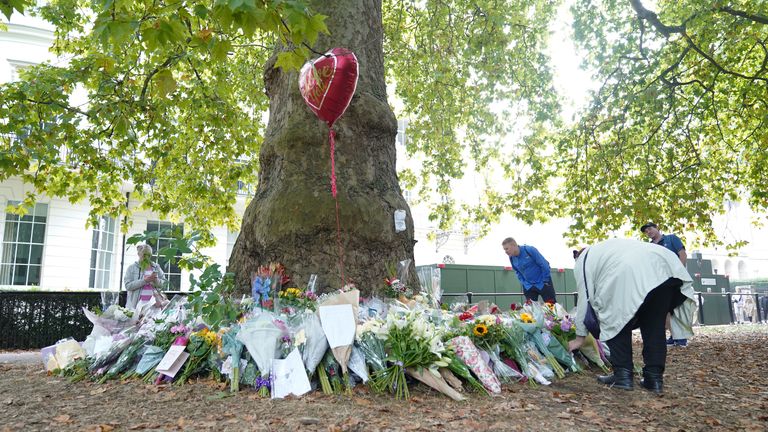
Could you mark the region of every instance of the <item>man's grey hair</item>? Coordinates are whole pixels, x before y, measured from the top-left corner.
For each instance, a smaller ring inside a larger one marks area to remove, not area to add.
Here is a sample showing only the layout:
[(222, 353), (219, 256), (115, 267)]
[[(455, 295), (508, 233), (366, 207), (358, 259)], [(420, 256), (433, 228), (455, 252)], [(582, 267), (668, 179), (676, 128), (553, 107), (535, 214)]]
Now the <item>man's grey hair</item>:
[(502, 245), (511, 244), (509, 243), (516, 244), (518, 243), (511, 237), (507, 237), (502, 241)]

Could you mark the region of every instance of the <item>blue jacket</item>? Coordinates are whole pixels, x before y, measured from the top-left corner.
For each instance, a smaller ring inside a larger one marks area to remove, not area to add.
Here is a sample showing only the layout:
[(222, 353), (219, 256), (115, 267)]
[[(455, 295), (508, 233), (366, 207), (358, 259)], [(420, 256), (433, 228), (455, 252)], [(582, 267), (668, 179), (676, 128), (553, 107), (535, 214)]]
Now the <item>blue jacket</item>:
[(665, 235), (662, 235), (660, 242), (654, 244), (660, 245), (665, 247), (677, 255), (680, 250), (684, 249), (684, 246), (680, 238), (674, 234), (669, 234)]
[(543, 288), (544, 284), (551, 281), (550, 267), (548, 262), (535, 247), (526, 245), (519, 245), (520, 253), (517, 257), (510, 256), (510, 262), (524, 290), (528, 290), (534, 286), (539, 289)]

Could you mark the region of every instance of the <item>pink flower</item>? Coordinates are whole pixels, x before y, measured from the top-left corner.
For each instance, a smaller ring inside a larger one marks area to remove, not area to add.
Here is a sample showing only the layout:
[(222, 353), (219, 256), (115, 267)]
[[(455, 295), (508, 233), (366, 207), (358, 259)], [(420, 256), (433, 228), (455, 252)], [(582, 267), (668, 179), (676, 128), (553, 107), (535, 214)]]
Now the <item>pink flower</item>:
[(178, 324), (178, 325), (171, 327), (170, 332), (173, 334), (185, 334), (187, 333), (189, 329), (183, 324)]

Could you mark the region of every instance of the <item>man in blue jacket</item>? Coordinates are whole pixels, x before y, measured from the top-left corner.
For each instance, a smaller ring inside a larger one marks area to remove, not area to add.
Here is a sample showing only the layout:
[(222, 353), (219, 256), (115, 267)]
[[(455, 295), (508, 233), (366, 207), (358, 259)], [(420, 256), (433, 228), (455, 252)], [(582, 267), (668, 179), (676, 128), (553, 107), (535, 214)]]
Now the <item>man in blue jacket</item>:
[(503, 249), (509, 257), (511, 265), (515, 272), (522, 287), (526, 300), (538, 301), (540, 294), (545, 302), (556, 302), (555, 293), (551, 278), (549, 263), (540, 253), (535, 247), (526, 245), (519, 246), (513, 238), (509, 237), (502, 242)]
[[(657, 224), (653, 223), (646, 223), (639, 230), (648, 237), (652, 243), (664, 247), (674, 253), (678, 258), (684, 267), (686, 266), (687, 258), (686, 250), (680, 238), (674, 234), (663, 234), (658, 228)], [(675, 335), (671, 335), (667, 341), (667, 345), (671, 345), (683, 347), (687, 346), (688, 341), (684, 338), (675, 338)], [(670, 317), (668, 314), (666, 327), (670, 330), (670, 335), (672, 332), (670, 326)]]

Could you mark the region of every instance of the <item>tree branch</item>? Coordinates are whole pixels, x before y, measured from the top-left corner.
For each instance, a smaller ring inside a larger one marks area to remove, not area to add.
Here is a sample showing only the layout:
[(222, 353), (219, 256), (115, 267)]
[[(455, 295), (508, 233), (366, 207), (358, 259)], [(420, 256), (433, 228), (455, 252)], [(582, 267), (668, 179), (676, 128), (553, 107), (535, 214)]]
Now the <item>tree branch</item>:
[(722, 6), (717, 10), (727, 13), (731, 15), (740, 17), (757, 23), (764, 24), (768, 24), (768, 16), (757, 14), (752, 14), (742, 11), (733, 9), (728, 6)]
[(642, 4), (640, 0), (629, 0), (630, 4), (636, 12), (639, 18), (646, 20), (650, 23), (661, 33), (666, 37), (668, 37), (672, 34), (678, 33), (684, 33), (685, 29), (685, 25), (668, 26), (661, 22), (656, 13), (645, 8)]
[(726, 69), (721, 65), (711, 56), (705, 52), (697, 45), (693, 41), (687, 33), (683, 32), (683, 35), (691, 48), (698, 53), (717, 69), (723, 73), (733, 76), (752, 81), (757, 80), (762, 81), (768, 84), (768, 78), (764, 77), (756, 76), (749, 76), (733, 71)]
[(151, 71), (149, 73), (145, 79), (142, 88), (141, 94), (139, 100), (143, 102), (145, 99), (148, 88), (149, 83), (153, 76), (158, 73), (162, 69), (166, 68), (172, 64), (176, 60), (184, 56), (187, 52), (183, 52), (172, 56), (167, 59), (160, 65)]

